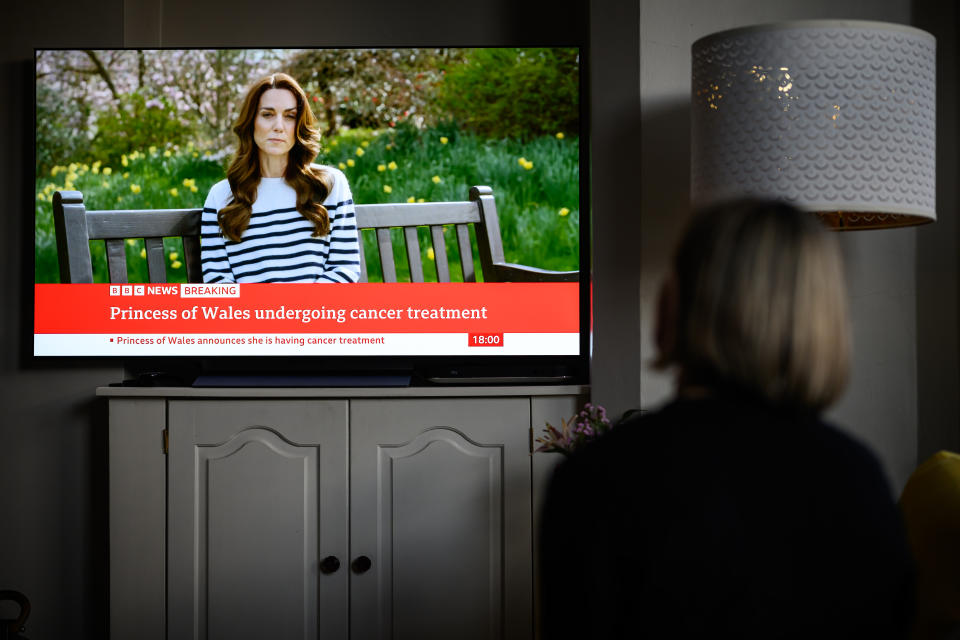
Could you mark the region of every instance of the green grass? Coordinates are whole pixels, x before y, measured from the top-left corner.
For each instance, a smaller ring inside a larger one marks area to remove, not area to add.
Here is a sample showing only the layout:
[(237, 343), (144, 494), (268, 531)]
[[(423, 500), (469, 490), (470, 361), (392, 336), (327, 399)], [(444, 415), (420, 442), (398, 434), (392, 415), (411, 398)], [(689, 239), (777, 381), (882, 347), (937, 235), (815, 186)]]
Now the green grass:
[[(317, 162), (344, 168), (357, 204), (393, 202), (467, 200), (470, 186), (490, 185), (496, 199), (506, 260), (524, 265), (561, 270), (578, 270), (579, 238), (579, 141), (574, 137), (543, 136), (526, 143), (509, 140), (486, 140), (459, 131), (449, 124), (421, 131), (411, 127), (378, 131), (351, 130), (326, 141)], [(149, 149), (127, 156), (127, 166), (115, 166), (104, 176), (104, 167), (74, 164), (57, 168), (36, 180), (36, 282), (59, 281), (50, 197), (55, 190), (70, 189), (82, 191), (87, 209), (200, 208), (210, 187), (225, 176), (222, 163), (188, 148), (167, 150)], [(186, 281), (179, 239), (166, 239), (167, 273), (170, 282)], [(127, 242), (128, 275), (131, 282), (146, 281), (146, 264), (141, 255), (142, 239)], [(375, 238), (371, 232), (363, 233), (370, 281), (380, 279)], [(395, 229), (392, 236), (399, 280), (410, 278), (401, 232)], [(107, 282), (103, 242), (91, 242), (95, 282)], [(453, 280), (460, 278), (459, 257), (452, 227), (444, 230)], [(421, 228), (419, 234), (424, 266), (432, 264), (428, 251), (432, 245), (427, 228)], [(436, 270), (425, 266), (426, 280), (436, 280)]]

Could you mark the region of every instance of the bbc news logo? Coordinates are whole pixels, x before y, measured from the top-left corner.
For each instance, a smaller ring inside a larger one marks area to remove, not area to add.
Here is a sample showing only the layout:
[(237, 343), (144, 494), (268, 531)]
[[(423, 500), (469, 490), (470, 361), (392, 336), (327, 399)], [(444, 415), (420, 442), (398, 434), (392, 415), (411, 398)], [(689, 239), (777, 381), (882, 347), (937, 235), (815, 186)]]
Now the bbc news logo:
[(146, 289), (144, 285), (110, 285), (110, 296), (142, 296), (146, 294)]

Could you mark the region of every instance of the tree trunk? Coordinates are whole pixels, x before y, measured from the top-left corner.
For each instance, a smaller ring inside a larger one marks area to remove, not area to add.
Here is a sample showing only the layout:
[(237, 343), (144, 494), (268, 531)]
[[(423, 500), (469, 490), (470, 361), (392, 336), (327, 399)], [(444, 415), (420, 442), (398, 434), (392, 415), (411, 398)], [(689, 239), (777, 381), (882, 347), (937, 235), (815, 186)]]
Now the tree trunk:
[(93, 50), (84, 50), (93, 63), (97, 74), (105, 81), (114, 99), (119, 102), (120, 98), (119, 94), (113, 82), (109, 72), (102, 63), (99, 58)]

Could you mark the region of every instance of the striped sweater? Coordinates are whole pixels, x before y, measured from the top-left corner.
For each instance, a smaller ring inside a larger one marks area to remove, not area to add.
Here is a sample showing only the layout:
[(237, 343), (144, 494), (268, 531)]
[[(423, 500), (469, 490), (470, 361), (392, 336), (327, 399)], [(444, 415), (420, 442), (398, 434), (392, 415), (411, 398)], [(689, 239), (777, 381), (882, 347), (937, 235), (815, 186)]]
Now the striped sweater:
[(203, 281), (250, 283), (275, 282), (358, 282), (360, 273), (359, 242), (353, 200), (345, 175), (336, 168), (324, 167), (334, 178), (334, 184), (324, 204), (330, 215), (330, 234), (321, 238), (311, 237), (315, 227), (296, 210), (296, 191), (282, 178), (261, 178), (248, 227), (242, 235), (240, 242), (234, 242), (222, 235), (217, 218), (217, 212), (234, 199), (228, 180), (220, 181), (212, 187), (204, 205), (201, 221), (201, 254)]

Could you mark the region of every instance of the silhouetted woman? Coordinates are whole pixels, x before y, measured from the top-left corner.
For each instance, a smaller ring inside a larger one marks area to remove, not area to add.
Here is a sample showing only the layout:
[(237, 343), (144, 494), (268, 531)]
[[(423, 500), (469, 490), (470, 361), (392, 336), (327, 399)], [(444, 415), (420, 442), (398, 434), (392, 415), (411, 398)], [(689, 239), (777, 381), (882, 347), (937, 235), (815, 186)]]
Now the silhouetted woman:
[(672, 271), (660, 295), (657, 334), (658, 366), (676, 368), (676, 397), (659, 411), (629, 419), (564, 462), (556, 472), (545, 506), (542, 536), (543, 629), (546, 638), (630, 638), (906, 638), (912, 618), (913, 569), (902, 526), (881, 466), (865, 445), (820, 419), (820, 412), (840, 397), (848, 378), (850, 339), (842, 261), (833, 236), (810, 214), (773, 202), (738, 202), (695, 215), (676, 251)]

